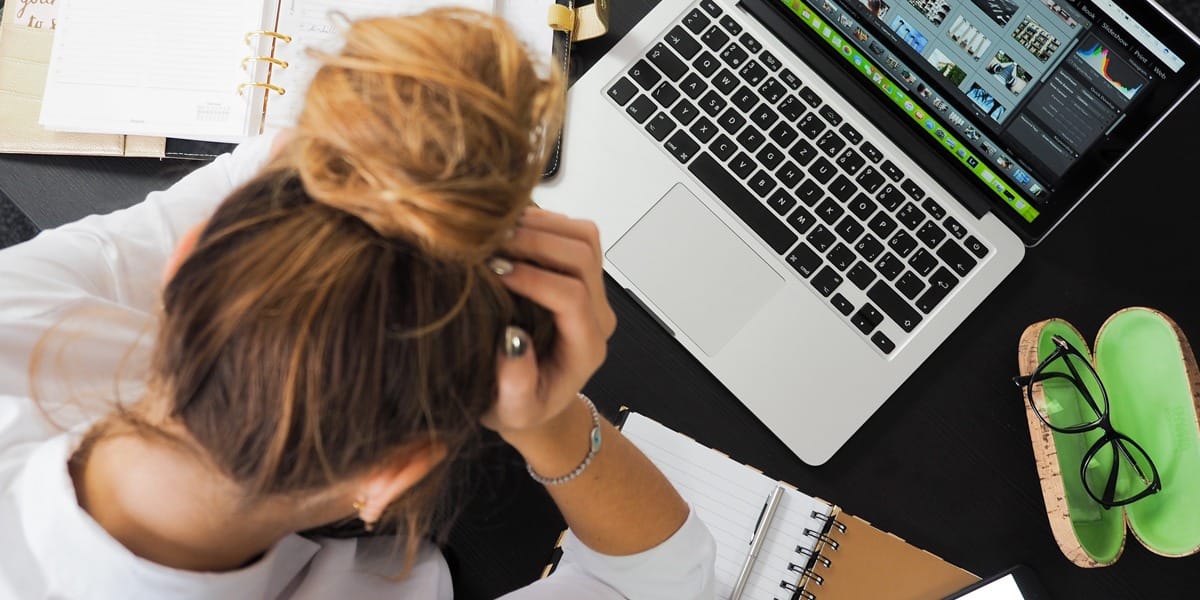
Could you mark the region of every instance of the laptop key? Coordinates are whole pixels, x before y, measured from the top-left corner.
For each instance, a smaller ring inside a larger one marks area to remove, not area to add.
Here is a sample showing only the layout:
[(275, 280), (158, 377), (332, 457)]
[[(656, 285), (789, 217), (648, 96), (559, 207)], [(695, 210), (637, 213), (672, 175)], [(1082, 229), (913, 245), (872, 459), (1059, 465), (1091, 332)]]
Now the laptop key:
[(896, 188), (891, 184), (887, 184), (876, 197), (883, 207), (890, 211), (894, 211), (905, 201), (905, 196)]
[(799, 136), (798, 132), (784, 121), (776, 124), (774, 128), (769, 132), (769, 137), (783, 149), (788, 148)]
[(937, 255), (956, 273), (960, 276), (965, 277), (976, 266), (977, 261), (971, 256), (956, 242), (952, 240), (947, 240), (937, 251)]
[(913, 268), (916, 272), (922, 276), (926, 276), (938, 266), (938, 261), (936, 257), (925, 249), (921, 248), (916, 251), (908, 261), (909, 266)]
[(742, 26), (730, 16), (724, 16), (719, 21), (722, 27), (723, 27), (733, 35), (736, 36), (742, 33)]
[(936, 248), (947, 236), (946, 232), (933, 221), (927, 221), (917, 232), (916, 237), (926, 244), (930, 248)]
[(862, 152), (871, 162), (876, 163), (883, 159), (883, 153), (869, 141), (864, 143), (859, 147)]
[(806, 86), (807, 87), (802, 88), (799, 93), (801, 98), (812, 108), (816, 108), (822, 104), (823, 102), (819, 95), (810, 88)]
[(823, 191), (819, 184), (811, 179), (807, 179), (800, 187), (797, 191), (797, 198), (809, 206), (814, 206), (823, 198)]
[(798, 241), (798, 236), (772, 213), (768, 208), (755, 197), (719, 163), (707, 153), (701, 152), (690, 164), (688, 168), (706, 187), (732, 211), (776, 253), (782, 255)]
[(700, 145), (682, 130), (678, 130), (671, 137), (664, 145), (669, 152), (681, 163), (686, 164), (700, 149)]
[(765, 141), (765, 136), (753, 127), (746, 127), (737, 138), (738, 142), (748, 151), (753, 152), (757, 150)]
[(831, 125), (835, 127), (839, 126), (843, 122), (843, 118), (832, 106), (826, 105), (820, 108), (819, 112), (824, 119)]
[(861, 221), (866, 222), (876, 209), (875, 203), (867, 194), (858, 193), (850, 203), (848, 207), (853, 214)]
[(977, 257), (981, 259), (985, 257), (988, 253), (988, 248), (979, 240), (974, 236), (969, 236), (966, 241), (966, 248), (970, 251)]
[(794, 96), (787, 96), (778, 106), (779, 111), (789, 120), (794, 122), (804, 115), (807, 110), (799, 99)]
[(756, 165), (750, 157), (743, 152), (739, 152), (729, 163), (730, 170), (741, 179), (746, 179), (750, 174), (754, 172)]
[(788, 189), (794, 189), (798, 184), (802, 182), (804, 178), (803, 172), (794, 162), (788, 161), (776, 171), (776, 175), (780, 180), (781, 184)]
[(831, 198), (827, 198), (819, 204), (816, 209), (817, 215), (827, 224), (831, 225), (839, 220), (845, 213), (844, 209)]
[(851, 147), (847, 147), (837, 158), (837, 164), (848, 174), (853, 175), (859, 171), (865, 164), (865, 159)]
[(762, 50), (762, 46), (760, 42), (749, 33), (742, 34), (739, 40), (751, 53), (756, 54)]
[(921, 315), (887, 284), (881, 281), (872, 286), (867, 295), (870, 300), (878, 305), (882, 311), (906, 332), (912, 332), (922, 320)]
[(884, 251), (883, 243), (869, 233), (861, 238), (855, 246), (856, 251), (866, 262), (874, 262), (877, 257)]
[(626, 111), (634, 120), (640, 124), (646, 122), (653, 113), (657, 110), (655, 104), (646, 96), (640, 96), (626, 107)]
[(885, 160), (880, 167), (883, 172), (894, 182), (900, 182), (904, 177), (903, 172), (893, 163), (889, 160)]
[(732, 107), (725, 110), (717, 122), (728, 134), (734, 134), (742, 128), (746, 124), (746, 119)]
[(764, 198), (777, 187), (777, 183), (773, 179), (770, 174), (760, 169), (749, 179), (749, 188), (760, 198)]
[(698, 35), (709, 25), (710, 19), (701, 12), (698, 8), (694, 8), (684, 17), (683, 22), (684, 26), (688, 28), (693, 33)]
[(853, 181), (852, 181), (844, 175), (839, 174), (832, 182), (828, 184), (828, 191), (841, 202), (845, 203), (857, 193), (857, 188)]
[(773, 171), (782, 161), (784, 156), (781, 150), (772, 144), (768, 143), (759, 150), (755, 157), (759, 162), (763, 166), (767, 169)]
[(808, 242), (817, 252), (822, 253), (826, 252), (836, 241), (836, 236), (823, 225), (818, 224), (805, 238)]
[(802, 235), (807, 233), (810, 228), (816, 223), (816, 219), (805, 207), (801, 206), (789, 215), (787, 221), (790, 226)]
[(829, 156), (835, 156), (846, 146), (846, 142), (834, 131), (830, 130), (823, 135), (817, 143), (817, 146), (825, 152)]
[(944, 267), (940, 267), (930, 278), (930, 287), (916, 302), (917, 308), (928, 315), (949, 293), (957, 284), (958, 280), (949, 270)]
[(918, 184), (907, 178), (901, 185), (901, 189), (916, 201), (920, 201), (925, 195), (924, 191)]
[(638, 60), (628, 72), (631, 78), (641, 86), (645, 90), (649, 90), (663, 78), (646, 60)]
[(778, 71), (782, 66), (779, 60), (769, 52), (762, 52), (759, 57), (767, 69), (773, 72)]
[(775, 124), (779, 122), (779, 115), (766, 104), (760, 104), (750, 115), (751, 120), (755, 122), (763, 131), (767, 130)]
[(768, 104), (774, 105), (788, 93), (785, 87), (775, 79), (769, 79), (758, 89)]
[(660, 42), (650, 49), (647, 55), (651, 62), (656, 66), (669, 78), (674, 81), (677, 81), (687, 73), (688, 69), (686, 64), (678, 57), (664, 44)]
[(765, 68), (760, 65), (757, 61), (751, 60), (740, 69), (739, 73), (743, 79), (753, 86), (757, 86), (767, 77), (767, 72)]
[(734, 69), (739, 69), (743, 64), (749, 58), (749, 54), (736, 43), (730, 43), (719, 55), (721, 59), (725, 64)]
[(681, 95), (678, 89), (672, 83), (665, 81), (657, 86), (650, 95), (664, 108), (669, 108)]
[(887, 239), (898, 226), (894, 220), (884, 212), (880, 211), (869, 221), (868, 226), (880, 239)]
[(720, 134), (710, 147), (710, 151), (721, 161), (726, 161), (732, 156), (737, 149), (736, 144), (729, 138), (725, 134)]
[(785, 68), (780, 72), (780, 76), (784, 83), (794, 90), (798, 90), (801, 88), (802, 84), (801, 80), (792, 72)]
[(785, 260), (790, 264), (795, 271), (805, 278), (810, 278), (823, 263), (822, 257), (802, 242), (795, 247)]
[(788, 154), (802, 166), (807, 166), (817, 155), (816, 149), (806, 140), (801, 139), (788, 150)]
[(925, 288), (925, 283), (921, 278), (911, 271), (908, 271), (895, 283), (896, 289), (906, 297), (911, 300), (916, 298)]
[(881, 275), (886, 279), (890, 281), (895, 279), (898, 275), (904, 271), (904, 263), (891, 253), (886, 253), (876, 264), (876, 268)]
[(907, 257), (911, 252), (917, 248), (918, 244), (917, 240), (901, 229), (887, 242), (890, 248), (902, 257)]
[(621, 77), (606, 93), (619, 105), (623, 106), (627, 104), (631, 99), (637, 95), (638, 90), (634, 83), (625, 77)]
[(735, 106), (739, 108), (742, 112), (747, 113), (754, 109), (759, 102), (758, 94), (753, 90), (743, 84), (737, 91), (732, 94), (730, 99)]
[(924, 214), (911, 203), (906, 203), (896, 214), (897, 219), (902, 223), (910, 230), (912, 230), (919, 226), (925, 218)]
[(943, 224), (952, 236), (961, 240), (967, 233), (966, 228), (953, 217), (947, 217)]
[(730, 38), (726, 33), (714, 25), (705, 32), (701, 37), (702, 43), (714, 52), (718, 51), (723, 48)]
[(946, 211), (936, 201), (931, 198), (926, 198), (922, 203), (922, 208), (932, 217), (936, 220), (942, 220), (946, 215)]
[(843, 316), (849, 316), (853, 313), (855, 306), (841, 294), (837, 293), (832, 296), (831, 303)]
[(646, 131), (650, 133), (656, 140), (661, 141), (665, 139), (677, 126), (665, 113), (660, 112), (653, 117), (645, 126)]
[(891, 354), (895, 349), (895, 343), (887, 337), (883, 332), (876, 332), (871, 338), (871, 340), (879, 350), (885, 354)]
[(877, 276), (865, 262), (858, 261), (847, 274), (847, 278), (857, 287), (861, 290), (865, 290), (873, 283)]
[(707, 143), (716, 134), (717, 130), (716, 125), (711, 122), (708, 118), (702, 117), (693, 123), (689, 130), (696, 138), (701, 143)]
[(833, 178), (836, 173), (836, 169), (826, 158), (820, 157), (808, 167), (809, 174), (821, 184), (827, 183)]
[(779, 189), (771, 194), (767, 201), (767, 205), (777, 214), (781, 216), (787, 215), (797, 204), (797, 200), (785, 189)]
[(686, 60), (690, 60), (700, 51), (701, 47), (699, 43), (689, 34), (682, 27), (677, 25), (670, 31), (666, 34), (665, 38), (668, 44)]
[(727, 69), (722, 68), (712, 80), (713, 85), (723, 94), (729, 95), (739, 84), (739, 81), (733, 73)]
[(710, 116), (715, 118), (727, 105), (727, 101), (715, 91), (709, 91), (699, 102), (700, 108)]
[(828, 266), (824, 266), (821, 270), (812, 280), (812, 284), (822, 296), (828, 297), (836, 291), (844, 281), (842, 276)]
[(856, 179), (859, 185), (869, 193), (875, 193), (885, 181), (884, 176), (872, 166), (868, 166)]
[(714, 0), (702, 0), (700, 5), (707, 13), (713, 17), (717, 17), (721, 15), (723, 11), (722, 11)]
[(865, 232), (865, 228), (852, 216), (848, 215), (840, 221), (834, 231), (844, 240), (848, 243), (853, 243)]
[(695, 100), (708, 89), (708, 85), (702, 77), (696, 73), (689, 73), (680, 84), (680, 89), (691, 99)]
[(857, 257), (850, 249), (842, 243), (837, 243), (828, 253), (826, 257), (829, 262), (840, 271), (846, 272), (854, 263)]
[(839, 129), (842, 135), (853, 145), (857, 145), (864, 140), (861, 133), (856, 130), (853, 126), (848, 123), (844, 123)]
[(875, 307), (868, 303), (865, 305), (852, 317), (851, 321), (863, 334), (870, 334), (883, 320), (883, 316)]
[(802, 117), (798, 123), (798, 129), (810, 139), (814, 139), (826, 129), (825, 123), (818, 118), (816, 114), (812, 112), (808, 112)]
[(692, 63), (693, 67), (702, 75), (707, 78), (712, 76), (714, 72), (716, 72), (720, 65), (716, 57), (708, 52), (702, 52)]

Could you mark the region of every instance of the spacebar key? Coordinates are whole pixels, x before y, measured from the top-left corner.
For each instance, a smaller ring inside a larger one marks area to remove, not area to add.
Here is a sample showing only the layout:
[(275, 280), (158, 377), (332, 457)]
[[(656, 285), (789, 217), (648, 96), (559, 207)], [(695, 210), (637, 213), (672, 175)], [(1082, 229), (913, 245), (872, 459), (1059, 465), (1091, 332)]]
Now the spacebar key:
[(689, 166), (689, 170), (716, 196), (753, 230), (778, 254), (782, 255), (798, 241), (798, 236), (781, 221), (742, 184), (708, 153), (704, 151)]

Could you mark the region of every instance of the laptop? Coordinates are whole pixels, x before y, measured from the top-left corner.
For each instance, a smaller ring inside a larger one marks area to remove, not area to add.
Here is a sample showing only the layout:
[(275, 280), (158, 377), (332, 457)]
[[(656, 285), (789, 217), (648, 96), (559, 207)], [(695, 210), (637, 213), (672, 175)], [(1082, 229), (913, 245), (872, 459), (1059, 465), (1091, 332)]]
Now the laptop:
[(823, 464), (1001, 282), (1196, 85), (1200, 71), (1200, 41), (1154, 2), (1141, 0), (663, 0), (570, 88), (561, 173), (534, 193), (539, 205), (598, 223), (604, 244), (606, 270), (804, 462)]

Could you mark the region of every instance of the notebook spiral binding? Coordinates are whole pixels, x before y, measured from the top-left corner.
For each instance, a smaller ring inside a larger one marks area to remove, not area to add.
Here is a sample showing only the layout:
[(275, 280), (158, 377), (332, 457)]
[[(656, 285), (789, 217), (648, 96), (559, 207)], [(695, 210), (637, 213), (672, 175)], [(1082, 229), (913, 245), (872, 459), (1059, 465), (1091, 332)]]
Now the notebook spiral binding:
[[(258, 88), (282, 96), (286, 94), (286, 89), (270, 83), (270, 75), (274, 68), (286, 69), (290, 66), (288, 62), (269, 56), (252, 55), (243, 58), (241, 63), (243, 70), (248, 70), (250, 66), (264, 63), (268, 65), (268, 72), (267, 81), (250, 81), (239, 84), (237, 90), (239, 95), (244, 95), (248, 89)], [(272, 45), (279, 43), (291, 43), (293, 38), (288, 35), (274, 31), (258, 30), (245, 33), (244, 41), (248, 48), (254, 49), (254, 42), (262, 38), (272, 38)]]
[(817, 595), (808, 589), (810, 585), (823, 586), (826, 577), (816, 571), (820, 568), (829, 569), (833, 562), (825, 553), (838, 551), (841, 542), (833, 537), (846, 534), (847, 529), (844, 523), (836, 520), (836, 511), (828, 515), (816, 511), (810, 512), (810, 518), (823, 523), (820, 529), (804, 528), (803, 535), (817, 540), (816, 546), (812, 550), (800, 545), (796, 545), (795, 552), (804, 558), (800, 563), (789, 563), (787, 570), (800, 576), (796, 584), (785, 580), (780, 582), (780, 587), (792, 592), (791, 600), (817, 600)]

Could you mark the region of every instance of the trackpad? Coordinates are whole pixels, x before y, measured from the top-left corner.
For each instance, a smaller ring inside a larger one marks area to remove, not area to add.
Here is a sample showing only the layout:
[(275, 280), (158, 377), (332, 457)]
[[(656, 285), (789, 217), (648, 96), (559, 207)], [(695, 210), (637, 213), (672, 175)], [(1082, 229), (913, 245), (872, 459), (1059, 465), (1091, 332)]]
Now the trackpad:
[(784, 280), (682, 184), (677, 184), (628, 232), (606, 254), (609, 260), (636, 285), (639, 291), (661, 310), (710, 357), (716, 355), (725, 345), (784, 285)]

